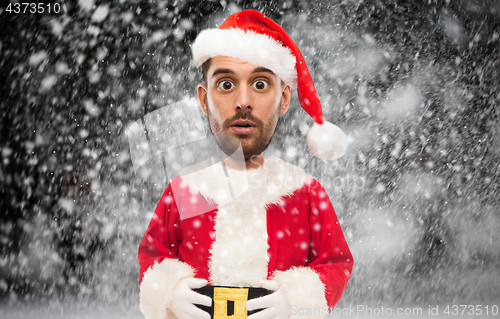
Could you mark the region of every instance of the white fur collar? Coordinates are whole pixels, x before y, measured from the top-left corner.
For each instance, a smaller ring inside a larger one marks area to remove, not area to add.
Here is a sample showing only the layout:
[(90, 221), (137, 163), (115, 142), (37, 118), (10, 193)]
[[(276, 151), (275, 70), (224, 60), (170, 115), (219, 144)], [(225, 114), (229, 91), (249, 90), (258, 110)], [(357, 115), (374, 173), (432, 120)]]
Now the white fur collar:
[[(210, 202), (223, 206), (235, 200), (239, 202), (244, 199), (237, 199), (246, 193), (251, 193), (257, 195), (250, 204), (266, 207), (277, 202), (284, 196), (290, 195), (292, 193), (303, 185), (304, 171), (300, 168), (287, 163), (276, 157), (270, 157), (265, 160), (263, 165), (258, 168), (241, 171), (226, 167), (227, 173), (227, 177), (224, 172), (224, 168), (220, 162), (213, 165), (207, 168), (182, 176), (182, 180), (189, 186), (192, 191), (200, 193), (206, 199)], [(249, 194), (245, 194), (244, 198), (247, 198)]]
[(256, 169), (241, 171), (227, 169), (227, 178), (221, 163), (217, 164), (205, 169), (181, 177), (194, 192), (198, 192), (209, 201), (216, 203), (219, 207), (215, 220), (215, 239), (210, 250), (211, 254), (209, 266), (211, 284), (216, 285), (241, 286), (259, 286), (260, 281), (266, 279), (268, 258), (267, 253), (268, 248), (266, 214), (266, 207), (279, 202), (283, 196), (291, 195), (294, 191), (302, 187), (304, 178), (304, 171), (273, 156), (265, 160), (264, 165)]

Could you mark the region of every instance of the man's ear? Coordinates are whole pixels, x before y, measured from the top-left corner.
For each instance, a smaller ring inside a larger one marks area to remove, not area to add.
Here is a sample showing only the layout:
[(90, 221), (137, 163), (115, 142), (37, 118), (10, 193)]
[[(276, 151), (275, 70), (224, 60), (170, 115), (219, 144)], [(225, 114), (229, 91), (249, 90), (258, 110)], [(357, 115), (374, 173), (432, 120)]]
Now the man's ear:
[(280, 110), (280, 115), (282, 115), (286, 113), (290, 105), (291, 101), (291, 87), (287, 84), (283, 84), (282, 91), (282, 96)]
[(206, 86), (204, 83), (200, 83), (197, 88), (197, 96), (198, 100), (203, 112), (207, 115), (208, 114), (207, 107), (207, 91)]

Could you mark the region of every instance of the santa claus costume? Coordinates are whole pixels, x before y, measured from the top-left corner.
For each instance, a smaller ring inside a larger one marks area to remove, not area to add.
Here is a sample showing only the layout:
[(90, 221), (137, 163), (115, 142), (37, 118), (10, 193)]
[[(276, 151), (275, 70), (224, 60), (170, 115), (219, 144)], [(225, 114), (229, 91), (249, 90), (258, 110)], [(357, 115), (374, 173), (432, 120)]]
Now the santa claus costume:
[[(353, 260), (332, 205), (324, 188), (301, 169), (273, 157), (265, 159), (264, 164), (258, 168), (241, 171), (227, 167), (225, 173), (221, 165), (215, 165), (174, 179), (167, 187), (161, 198), (139, 247), (140, 279), (140, 309), (148, 319), (176, 318), (170, 311), (170, 304), (174, 289), (181, 279), (192, 277), (206, 279), (212, 286), (258, 287), (262, 280), (274, 280), (278, 282), (290, 307), (291, 318), (322, 318), (339, 300), (351, 275)], [(202, 31), (193, 45), (193, 58), (197, 67), (213, 56), (223, 55), (235, 57), (270, 69), (292, 87), (298, 86), (299, 101), (316, 123), (308, 137), (308, 145), (315, 155), (323, 159), (339, 157), (346, 149), (345, 135), (338, 127), (324, 121), (316, 92), (303, 58), (295, 44), (281, 27), (258, 11), (243, 11), (233, 15), (219, 28)], [(231, 176), (231, 185), (244, 185), (244, 191), (236, 198), (227, 194), (228, 183), (226, 179), (213, 176)]]

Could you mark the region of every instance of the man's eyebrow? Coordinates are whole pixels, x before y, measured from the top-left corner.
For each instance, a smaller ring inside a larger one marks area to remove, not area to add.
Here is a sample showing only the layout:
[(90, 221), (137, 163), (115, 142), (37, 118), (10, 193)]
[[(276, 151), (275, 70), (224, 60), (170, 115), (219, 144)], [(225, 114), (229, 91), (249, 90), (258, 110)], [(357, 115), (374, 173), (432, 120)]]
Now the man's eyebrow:
[[(219, 69), (217, 69), (213, 72), (212, 77), (213, 77), (219, 74), (235, 74), (231, 69), (227, 69), (221, 68)], [(259, 67), (255, 69), (251, 72), (254, 73), (267, 72), (272, 74), (276, 74), (274, 72), (267, 68), (263, 67)]]
[(234, 72), (232, 70), (228, 69), (224, 69), (220, 68), (222, 69), (217, 69), (213, 72), (212, 77), (213, 77), (219, 74), (234, 74)]
[(252, 73), (267, 72), (274, 74), (275, 74), (274, 72), (267, 68), (261, 67), (257, 67), (259, 68), (254, 69)]

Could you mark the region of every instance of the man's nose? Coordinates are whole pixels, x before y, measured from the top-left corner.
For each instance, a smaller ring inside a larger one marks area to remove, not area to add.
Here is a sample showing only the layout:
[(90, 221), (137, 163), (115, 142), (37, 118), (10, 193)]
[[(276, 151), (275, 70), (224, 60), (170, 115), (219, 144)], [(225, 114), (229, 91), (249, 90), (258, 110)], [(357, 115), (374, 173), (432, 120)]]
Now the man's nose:
[(236, 110), (244, 110), (251, 111), (253, 108), (253, 104), (251, 92), (248, 87), (244, 86), (240, 86), (238, 89), (238, 96), (235, 107)]

